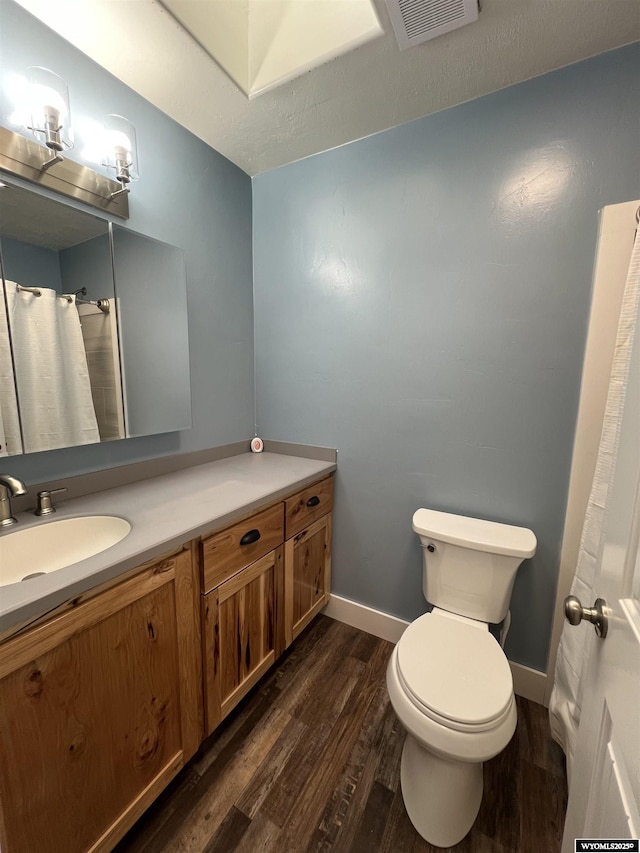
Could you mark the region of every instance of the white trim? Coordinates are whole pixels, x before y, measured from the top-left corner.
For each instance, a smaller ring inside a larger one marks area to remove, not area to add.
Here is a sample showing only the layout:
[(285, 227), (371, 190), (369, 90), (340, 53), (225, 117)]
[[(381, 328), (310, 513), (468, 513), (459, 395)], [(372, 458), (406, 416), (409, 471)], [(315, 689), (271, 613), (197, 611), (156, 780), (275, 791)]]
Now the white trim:
[(332, 594), (328, 603), (322, 612), (329, 617), (394, 643), (398, 642), (404, 631), (410, 623), (406, 621), (345, 598)]
[(598, 242), (594, 266), (591, 308), (584, 359), (578, 412), (572, 458), (569, 487), (547, 669), (547, 686), (544, 704), (548, 706), (554, 679), (558, 645), (564, 624), (563, 601), (570, 591), (576, 568), (584, 519), (594, 474), (601, 434), (621, 305), (634, 238), (638, 200), (604, 207), (600, 212)]
[(517, 695), (544, 706), (548, 708), (548, 702), (545, 698), (546, 691), (547, 675), (543, 672), (527, 667), (527, 666), (509, 661), (513, 679), (514, 687), (514, 691)]
[[(329, 617), (369, 633), (396, 644), (410, 623), (406, 621), (345, 598), (332, 594), (328, 603), (322, 612)], [(509, 662), (513, 677), (515, 694), (540, 704), (544, 704), (545, 691), (547, 678), (546, 674), (520, 664)]]

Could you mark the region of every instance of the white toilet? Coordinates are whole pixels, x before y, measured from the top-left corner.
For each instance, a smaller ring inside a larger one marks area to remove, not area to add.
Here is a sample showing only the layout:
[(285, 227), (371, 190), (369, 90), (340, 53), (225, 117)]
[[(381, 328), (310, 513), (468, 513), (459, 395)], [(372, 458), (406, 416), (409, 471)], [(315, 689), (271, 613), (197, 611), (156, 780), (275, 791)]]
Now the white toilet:
[(417, 831), (434, 846), (449, 847), (461, 841), (473, 825), (479, 809), (483, 790), (482, 763), (503, 751), (515, 731), (517, 716), (510, 667), (499, 643), (489, 631), (488, 623), (501, 623), (507, 615), (515, 576), (521, 562), (536, 553), (536, 536), (528, 529), (420, 508), (413, 516), (413, 530), (419, 534), (423, 550), (423, 592), (435, 609), (409, 624), (393, 652), (387, 671), (387, 685), (392, 706), (407, 732), (401, 763), (401, 787), (406, 810)]

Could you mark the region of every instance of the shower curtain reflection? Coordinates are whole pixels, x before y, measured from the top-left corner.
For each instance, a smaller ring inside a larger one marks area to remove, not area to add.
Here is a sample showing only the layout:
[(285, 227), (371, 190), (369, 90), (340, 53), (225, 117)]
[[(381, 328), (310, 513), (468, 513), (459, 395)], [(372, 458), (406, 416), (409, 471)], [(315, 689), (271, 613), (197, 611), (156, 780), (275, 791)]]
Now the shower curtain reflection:
[(124, 411), (120, 373), (119, 347), (115, 317), (115, 307), (119, 300), (110, 300), (110, 309), (106, 312), (93, 303), (78, 305), (82, 333), (87, 360), (93, 400), (101, 441), (123, 438), (125, 433)]
[(52, 289), (38, 287), (35, 293), (23, 290), (15, 282), (5, 281), (9, 325), (13, 348), (15, 377), (22, 427), (24, 452), (28, 453), (76, 445), (100, 442), (100, 437), (92, 396), (87, 360), (75, 297), (62, 297)]
[(0, 294), (0, 457), (19, 454), (23, 451), (12, 358), (5, 299), (3, 294)]

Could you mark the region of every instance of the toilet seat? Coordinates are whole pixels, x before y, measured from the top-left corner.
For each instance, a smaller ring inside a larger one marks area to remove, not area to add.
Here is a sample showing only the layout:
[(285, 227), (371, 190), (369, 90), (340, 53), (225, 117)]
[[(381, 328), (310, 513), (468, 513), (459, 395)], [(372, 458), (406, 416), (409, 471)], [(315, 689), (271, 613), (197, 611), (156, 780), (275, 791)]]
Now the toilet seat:
[(397, 668), (399, 679), (408, 699), (423, 713), (434, 721), (448, 728), (463, 732), (476, 732), (487, 731), (500, 725), (510, 713), (513, 702), (513, 682), (508, 662), (495, 638), (485, 628), (436, 611), (419, 618), (409, 625), (397, 645)]

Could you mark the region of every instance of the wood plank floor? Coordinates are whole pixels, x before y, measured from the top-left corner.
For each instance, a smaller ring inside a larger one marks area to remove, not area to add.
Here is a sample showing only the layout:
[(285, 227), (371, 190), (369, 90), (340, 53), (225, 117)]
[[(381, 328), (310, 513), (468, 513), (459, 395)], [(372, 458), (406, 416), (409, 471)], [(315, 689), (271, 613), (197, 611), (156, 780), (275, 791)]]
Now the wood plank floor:
[[(343, 851), (353, 853), (426, 853), (437, 850), (417, 835), (404, 810), (400, 788), (400, 760), (404, 734), (389, 703), (385, 685), (385, 670), (392, 644), (320, 615), (292, 646), (279, 663), (203, 745), (199, 752), (115, 849), (120, 853), (197, 853)], [(548, 853), (559, 852), (566, 805), (566, 784), (562, 752), (550, 739), (546, 709), (518, 698), (518, 729), (507, 749), (484, 767), (485, 789), (480, 813), (469, 835), (452, 850), (464, 853)]]

